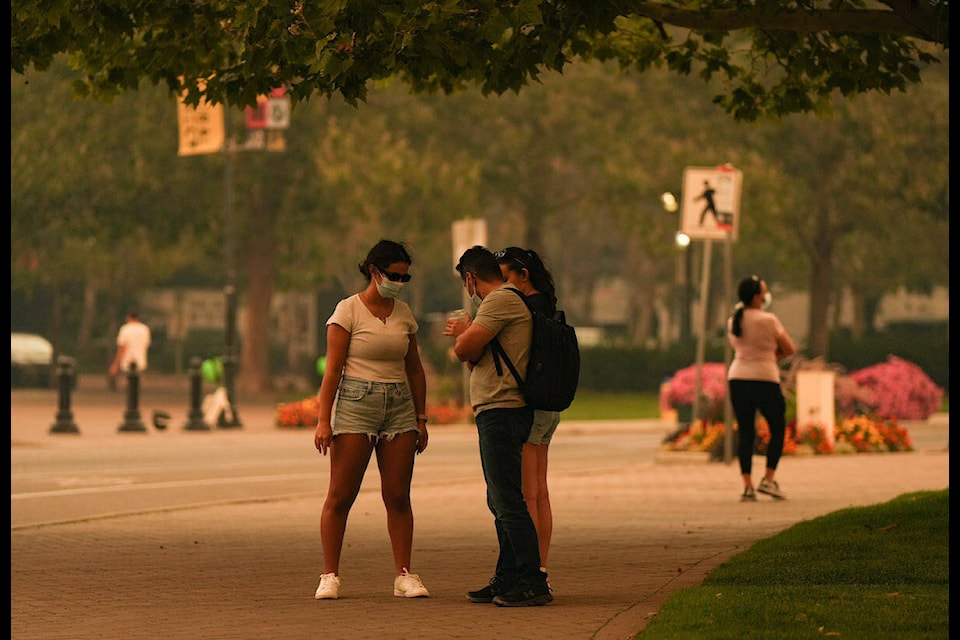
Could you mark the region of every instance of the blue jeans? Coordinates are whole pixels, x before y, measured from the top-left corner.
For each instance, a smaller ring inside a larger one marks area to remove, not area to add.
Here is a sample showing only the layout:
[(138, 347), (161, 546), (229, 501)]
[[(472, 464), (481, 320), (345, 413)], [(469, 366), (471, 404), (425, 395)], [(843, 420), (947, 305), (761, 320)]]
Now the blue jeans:
[(487, 504), (494, 517), (499, 546), (499, 553), (495, 574), (496, 581), (508, 589), (517, 588), (546, 588), (546, 574), (540, 571), (540, 559), (537, 533), (523, 497), (521, 486), (521, 462), (522, 446), (529, 436), (533, 421), (533, 410), (525, 407), (488, 409), (477, 414), (475, 420), (478, 431), (481, 462), (487, 489)]

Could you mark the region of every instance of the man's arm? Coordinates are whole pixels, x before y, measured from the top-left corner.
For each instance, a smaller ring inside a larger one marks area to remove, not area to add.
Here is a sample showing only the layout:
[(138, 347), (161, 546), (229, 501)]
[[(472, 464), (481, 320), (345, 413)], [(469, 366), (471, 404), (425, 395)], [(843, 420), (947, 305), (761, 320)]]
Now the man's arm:
[(474, 363), (478, 362), (483, 353), (484, 347), (496, 336), (478, 323), (471, 323), (469, 327), (457, 337), (454, 346), (454, 351), (458, 359), (462, 362)]
[(126, 345), (119, 345), (116, 355), (113, 362), (110, 367), (109, 372), (111, 376), (117, 375), (121, 362), (126, 350)]

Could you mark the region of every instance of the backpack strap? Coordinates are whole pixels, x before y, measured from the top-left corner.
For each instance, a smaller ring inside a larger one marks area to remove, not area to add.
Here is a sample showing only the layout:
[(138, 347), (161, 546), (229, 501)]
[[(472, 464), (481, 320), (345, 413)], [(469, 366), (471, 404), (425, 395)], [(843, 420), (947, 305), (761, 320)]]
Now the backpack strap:
[(501, 358), (517, 382), (521, 392), (524, 388), (525, 383), (512, 362), (507, 355), (504, 349), (498, 339), (494, 338), (489, 344), (490, 344), (495, 366), (498, 376), (502, 376), (503, 374), (501, 363)]
[[(507, 355), (505, 349), (496, 337), (491, 340), (490, 344), (495, 366), (498, 376), (502, 376), (503, 374), (501, 363), (501, 358), (517, 382), (521, 392), (526, 384), (514, 365)], [(517, 289), (512, 287), (507, 287), (507, 289), (512, 291), (519, 296), (532, 315), (533, 311), (528, 302), (525, 295)]]

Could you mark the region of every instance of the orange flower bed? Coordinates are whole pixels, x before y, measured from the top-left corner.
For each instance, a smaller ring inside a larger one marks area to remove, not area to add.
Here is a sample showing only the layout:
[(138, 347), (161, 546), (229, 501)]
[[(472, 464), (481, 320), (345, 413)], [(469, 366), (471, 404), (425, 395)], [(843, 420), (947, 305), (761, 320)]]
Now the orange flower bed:
[[(318, 400), (315, 395), (303, 400), (286, 403), (277, 403), (276, 424), (278, 428), (314, 428), (317, 423), (319, 408)], [(429, 424), (447, 424), (468, 423), (472, 422), (472, 413), (469, 407), (447, 404), (426, 407)]]
[[(832, 442), (826, 435), (826, 430), (822, 425), (809, 424), (799, 434), (796, 419), (787, 424), (783, 455), (796, 455), (806, 450), (818, 455), (844, 452), (855, 453), (913, 451), (909, 433), (893, 419), (883, 419), (872, 416), (860, 415), (842, 420), (835, 428)], [(725, 433), (725, 426), (722, 422), (707, 424), (702, 420), (697, 420), (686, 430), (672, 434), (661, 446), (664, 450), (681, 451), (710, 451)], [(756, 424), (755, 455), (765, 455), (770, 438), (769, 428), (763, 417), (758, 417)]]

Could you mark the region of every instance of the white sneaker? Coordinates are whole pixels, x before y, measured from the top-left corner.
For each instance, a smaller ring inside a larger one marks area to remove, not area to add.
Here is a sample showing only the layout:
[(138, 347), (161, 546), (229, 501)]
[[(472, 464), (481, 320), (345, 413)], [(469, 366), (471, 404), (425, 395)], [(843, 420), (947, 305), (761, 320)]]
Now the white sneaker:
[(394, 595), (400, 597), (406, 597), (410, 598), (417, 597), (428, 597), (429, 593), (421, 581), (419, 575), (409, 573), (405, 567), (401, 574), (396, 577), (394, 585)]
[(336, 573), (326, 573), (321, 575), (319, 585), (315, 593), (315, 599), (339, 599), (339, 594), (340, 580)]
[(779, 500), (785, 499), (786, 497), (775, 480), (762, 479), (757, 488), (758, 492), (763, 493)]

